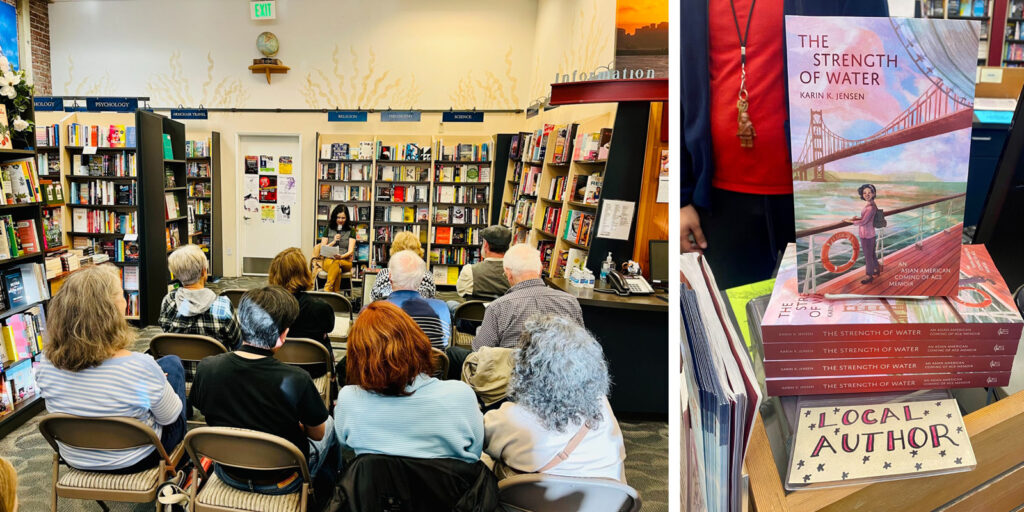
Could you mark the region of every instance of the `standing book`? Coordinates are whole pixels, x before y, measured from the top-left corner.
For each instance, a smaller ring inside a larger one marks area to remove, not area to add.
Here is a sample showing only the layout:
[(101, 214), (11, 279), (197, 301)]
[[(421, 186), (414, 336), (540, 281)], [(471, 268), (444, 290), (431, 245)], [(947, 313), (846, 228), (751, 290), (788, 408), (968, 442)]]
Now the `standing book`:
[[(786, 16), (786, 36), (795, 219), (801, 293), (814, 293), (832, 297), (855, 296), (956, 296), (973, 111), (979, 27), (978, 21), (930, 19)], [(740, 114), (740, 123), (759, 123)]]

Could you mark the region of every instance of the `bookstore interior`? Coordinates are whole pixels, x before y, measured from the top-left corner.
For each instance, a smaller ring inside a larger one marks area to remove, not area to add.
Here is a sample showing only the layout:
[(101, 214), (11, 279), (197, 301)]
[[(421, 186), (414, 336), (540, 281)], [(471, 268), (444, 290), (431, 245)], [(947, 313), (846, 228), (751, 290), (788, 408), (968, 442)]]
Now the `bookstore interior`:
[(1020, 347), (1024, 322), (1024, 127), (1020, 121), (1024, 80), (1024, 2), (1017, 0), (936, 0), (792, 3), (731, 0), (683, 11), (709, 24), (681, 23), (682, 54), (700, 65), (681, 67), (681, 137), (680, 209), (681, 332), (672, 334), (680, 349), (681, 435), (680, 509), (725, 511), (900, 510), (1010, 511), (1024, 508), (1024, 354)]
[(670, 375), (667, 355), (669, 315), (668, 3), (613, 0), (393, 1), (375, 9), (333, 0), (208, 1), (102, 0), (0, 1), (0, 469), (0, 512), (47, 510), (640, 510), (668, 511)]

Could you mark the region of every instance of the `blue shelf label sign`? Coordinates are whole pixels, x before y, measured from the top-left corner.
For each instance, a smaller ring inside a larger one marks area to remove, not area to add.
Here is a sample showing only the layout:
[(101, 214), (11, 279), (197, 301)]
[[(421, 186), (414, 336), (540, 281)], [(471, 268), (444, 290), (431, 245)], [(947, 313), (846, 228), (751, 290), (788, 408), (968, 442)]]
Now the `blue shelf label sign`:
[(473, 122), (478, 123), (484, 121), (484, 112), (468, 111), (449, 111), (447, 112), (443, 112), (442, 117), (442, 122)]
[(90, 97), (86, 99), (86, 107), (88, 111), (97, 112), (97, 111), (120, 112), (135, 112), (138, 108), (138, 99), (125, 97), (121, 98), (112, 98), (104, 97), (102, 98)]
[(193, 109), (183, 108), (178, 109), (171, 109), (170, 114), (171, 119), (200, 120), (204, 120), (208, 119), (208, 113), (207, 109), (201, 109), (197, 108)]
[(367, 122), (368, 118), (368, 115), (366, 111), (354, 111), (335, 110), (331, 111), (328, 111), (328, 122)]
[(57, 97), (36, 96), (34, 99), (34, 111), (64, 111), (63, 98)]
[(413, 110), (401, 111), (395, 111), (390, 110), (386, 111), (381, 111), (380, 116), (380, 122), (419, 122), (421, 118), (421, 112)]

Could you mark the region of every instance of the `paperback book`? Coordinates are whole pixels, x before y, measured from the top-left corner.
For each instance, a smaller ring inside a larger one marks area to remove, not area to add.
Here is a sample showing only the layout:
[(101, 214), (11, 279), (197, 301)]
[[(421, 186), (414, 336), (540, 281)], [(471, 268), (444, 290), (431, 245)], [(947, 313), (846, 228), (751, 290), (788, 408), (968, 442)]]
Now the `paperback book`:
[[(786, 39), (794, 204), (800, 292), (836, 298), (850, 296), (956, 296), (972, 123), (979, 30), (978, 21), (933, 19), (786, 16)], [(751, 120), (741, 106), (738, 123), (754, 134)], [(756, 134), (739, 142), (757, 146)]]

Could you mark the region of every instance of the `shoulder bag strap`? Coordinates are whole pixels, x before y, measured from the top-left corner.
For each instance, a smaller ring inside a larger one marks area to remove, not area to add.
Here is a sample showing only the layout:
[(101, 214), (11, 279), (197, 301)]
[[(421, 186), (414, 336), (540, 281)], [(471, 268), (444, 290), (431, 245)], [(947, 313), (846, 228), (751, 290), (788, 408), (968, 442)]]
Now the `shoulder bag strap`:
[(567, 444), (564, 449), (555, 455), (556, 456), (544, 466), (536, 471), (538, 473), (542, 473), (551, 469), (552, 469), (568, 458), (569, 456), (582, 441), (589, 431), (589, 427), (584, 423), (580, 429)]

